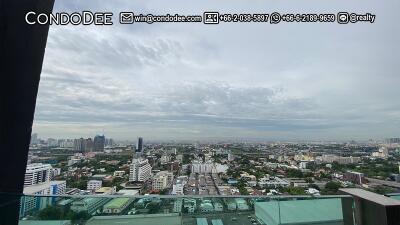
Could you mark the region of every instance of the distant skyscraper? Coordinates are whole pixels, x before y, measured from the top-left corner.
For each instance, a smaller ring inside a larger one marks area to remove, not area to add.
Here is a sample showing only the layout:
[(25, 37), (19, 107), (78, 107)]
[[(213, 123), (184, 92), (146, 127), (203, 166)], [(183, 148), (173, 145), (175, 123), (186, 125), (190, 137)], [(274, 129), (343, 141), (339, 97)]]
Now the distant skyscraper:
[(139, 137), (137, 141), (136, 150), (136, 152), (138, 152), (142, 153), (143, 151), (143, 138), (141, 137)]
[(94, 138), (94, 151), (104, 151), (105, 140), (105, 136), (103, 135), (96, 135)]
[(38, 144), (38, 137), (37, 133), (35, 133), (31, 135), (31, 139), (30, 143), (33, 144)]
[(94, 143), (93, 142), (91, 138), (89, 138), (85, 140), (85, 152), (92, 152), (93, 150)]
[(107, 139), (106, 137), (105, 142), (105, 146), (107, 146), (111, 147), (115, 145), (114, 140), (111, 138)]
[(400, 138), (389, 138), (384, 141), (388, 144), (396, 144), (400, 143)]
[(81, 152), (84, 152), (85, 150), (85, 139), (83, 138), (79, 138), (81, 139), (75, 139), (74, 142), (74, 150)]
[(47, 142), (48, 147), (58, 147), (59, 145), (58, 144), (58, 140), (57, 139), (49, 138), (48, 137)]

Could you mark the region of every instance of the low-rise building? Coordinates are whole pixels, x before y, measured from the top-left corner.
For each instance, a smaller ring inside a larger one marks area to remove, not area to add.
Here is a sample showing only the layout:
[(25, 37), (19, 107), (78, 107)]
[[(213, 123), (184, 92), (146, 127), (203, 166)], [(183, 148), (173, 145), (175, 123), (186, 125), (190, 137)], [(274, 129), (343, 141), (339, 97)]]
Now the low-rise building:
[(155, 190), (162, 190), (166, 188), (171, 186), (173, 179), (173, 174), (172, 172), (164, 171), (159, 171), (152, 179), (152, 189)]
[(173, 185), (173, 188), (171, 194), (174, 195), (184, 195), (184, 185), (181, 183), (177, 183)]
[(114, 177), (123, 177), (125, 175), (125, 171), (114, 171)]
[(95, 194), (103, 194), (105, 195), (110, 194), (114, 194), (116, 192), (116, 188), (114, 187), (102, 187), (98, 189), (95, 192)]
[(96, 190), (101, 188), (102, 186), (102, 180), (89, 180), (87, 183), (87, 190), (96, 191)]
[(262, 182), (258, 182), (259, 186), (265, 188), (271, 188), (286, 187), (290, 185), (290, 184), (287, 180), (277, 177), (271, 177), (271, 178), (267, 180), (263, 180)]
[(87, 198), (84, 198), (80, 200), (72, 202), (71, 207), (70, 209), (73, 211), (78, 213), (79, 212), (85, 211), (90, 215), (91, 215), (99, 209), (107, 202), (110, 200), (107, 198), (101, 198), (97, 197), (89, 198), (91, 197)]
[(361, 185), (366, 182), (365, 181), (364, 174), (362, 173), (352, 171), (347, 171), (343, 176), (343, 178), (346, 182), (347, 181), (351, 182), (355, 184)]
[(103, 209), (103, 213), (110, 214), (117, 214), (121, 213), (124, 210), (132, 203), (134, 199), (132, 198), (115, 198), (111, 200), (111, 201), (104, 205)]
[(126, 189), (121, 189), (123, 190), (119, 190), (119, 191), (115, 193), (119, 195), (134, 196), (139, 195), (139, 191), (138, 190)]

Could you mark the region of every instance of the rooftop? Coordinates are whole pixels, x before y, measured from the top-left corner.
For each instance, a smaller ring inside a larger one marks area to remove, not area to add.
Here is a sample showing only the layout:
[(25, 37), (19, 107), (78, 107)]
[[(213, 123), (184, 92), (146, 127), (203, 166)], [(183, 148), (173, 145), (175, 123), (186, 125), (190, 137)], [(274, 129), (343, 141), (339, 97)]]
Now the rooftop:
[(115, 190), (111, 187), (102, 187), (98, 189), (94, 192), (99, 193), (109, 192), (113, 190)]
[(50, 181), (48, 182), (47, 182), (30, 186), (25, 186), (23, 191), (25, 195), (26, 194), (34, 194), (52, 186), (53, 185), (59, 185), (66, 182), (67, 181)]
[(140, 194), (139, 193), (139, 191), (137, 190), (127, 189), (124, 189), (120, 190), (116, 193), (124, 195), (128, 195), (132, 196)]
[(105, 208), (120, 208), (126, 204), (130, 199), (131, 198), (125, 197), (123, 198), (116, 198), (107, 203), (104, 207)]
[(352, 195), (356, 197), (370, 201), (378, 204), (387, 206), (394, 205), (399, 205), (399, 201), (395, 199), (391, 198), (371, 192), (362, 189), (356, 188), (344, 188), (339, 190), (345, 193)]

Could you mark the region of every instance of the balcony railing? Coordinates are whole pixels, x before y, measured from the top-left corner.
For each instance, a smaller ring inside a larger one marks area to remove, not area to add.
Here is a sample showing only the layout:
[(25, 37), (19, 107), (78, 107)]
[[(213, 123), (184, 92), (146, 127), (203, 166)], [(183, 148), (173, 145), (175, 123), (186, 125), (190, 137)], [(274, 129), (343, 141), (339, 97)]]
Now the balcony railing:
[(15, 195), (8, 197), (9, 201), (20, 202), (20, 219), (19, 224), (23, 225), (50, 224), (86, 224), (90, 225), (103, 224), (111, 225), (130, 224), (190, 225), (229, 225), (248, 225), (265, 224), (269, 225), (288, 224), (317, 224), (342, 225), (355, 223), (345, 223), (344, 215), (349, 214), (353, 215), (351, 204), (348, 212), (344, 212), (344, 204), (352, 203), (353, 198), (349, 195), (331, 196), (215, 196), (178, 196), (158, 195), (138, 196), (116, 195), (77, 195), (55, 196), (39, 196)]
[[(100, 224), (111, 225), (132, 224), (139, 225), (143, 224), (176, 225), (281, 225), (311, 224), (316, 225), (350, 225), (379, 224), (369, 222), (368, 216), (378, 217), (371, 211), (372, 215), (365, 215), (362, 211), (368, 208), (368, 203), (363, 202), (362, 208), (357, 208), (357, 204), (361, 204), (360, 196), (351, 195), (317, 196), (204, 196), (196, 195), (192, 196), (150, 195), (145, 196), (113, 195), (80, 195), (46, 196), (13, 195), (7, 194), (7, 201), (0, 204), (0, 211), (1, 217), (6, 216), (1, 213), (2, 208), (8, 204), (18, 202), (20, 206), (19, 216), (19, 225), (39, 225), (43, 224), (50, 225), (55, 224), (59, 225), (80, 224), (96, 225)], [(395, 202), (390, 203), (400, 205), (400, 201), (390, 198), (378, 196)], [(373, 199), (373, 205), (379, 209), (377, 202)], [(384, 225), (399, 223), (378, 223)]]

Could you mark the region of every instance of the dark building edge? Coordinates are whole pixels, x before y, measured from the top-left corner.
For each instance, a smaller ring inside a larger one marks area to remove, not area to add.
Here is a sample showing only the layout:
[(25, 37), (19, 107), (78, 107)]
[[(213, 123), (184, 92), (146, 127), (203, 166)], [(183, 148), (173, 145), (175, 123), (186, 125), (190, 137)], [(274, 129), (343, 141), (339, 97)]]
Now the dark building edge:
[(22, 193), (28, 153), (34, 115), (35, 106), (48, 32), (49, 25), (28, 25), (25, 21), (25, 14), (30, 11), (49, 14), (53, 10), (54, 0), (0, 0), (0, 68), (1, 86), (0, 91), (1, 95), (0, 108), (1, 114), (0, 121), (0, 141), (1, 145), (0, 149), (1, 153), (0, 162), (0, 176), (2, 179), (0, 183), (0, 192), (2, 193), (0, 199), (0, 224), (5, 224), (9, 225), (18, 224), (19, 198), (13, 194)]

